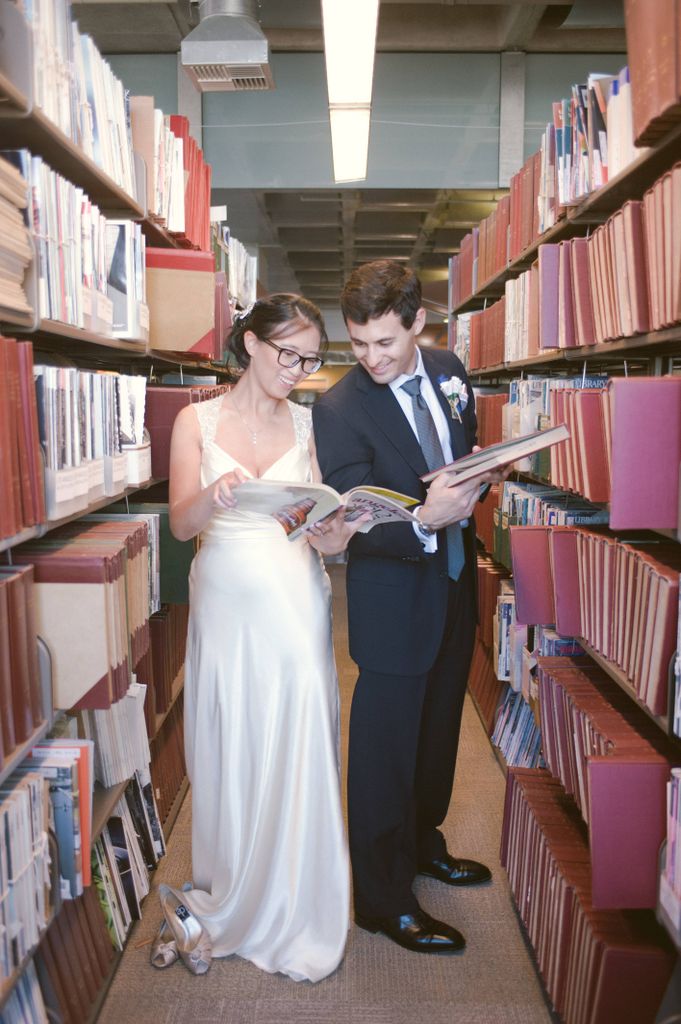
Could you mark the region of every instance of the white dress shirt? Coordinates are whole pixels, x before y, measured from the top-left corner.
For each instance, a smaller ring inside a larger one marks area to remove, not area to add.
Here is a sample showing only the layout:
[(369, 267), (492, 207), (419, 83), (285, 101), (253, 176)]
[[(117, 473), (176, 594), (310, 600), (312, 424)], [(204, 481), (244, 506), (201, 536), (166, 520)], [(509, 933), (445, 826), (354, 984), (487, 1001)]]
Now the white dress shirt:
[[(411, 396), (401, 388), (402, 384), (416, 376), (421, 377), (421, 394), (426, 402), (433, 418), (441, 445), (445, 464), (453, 460), (449, 428), (446, 416), (441, 406), (429, 377), (425, 370), (421, 350), (416, 348), (416, 365), (414, 373), (401, 375), (390, 383), (389, 385), (408, 421), (414, 434), (418, 438), (414, 416)], [(437, 534), (425, 534), (418, 525), (414, 523), (414, 529), (426, 552), (431, 554), (437, 550)]]

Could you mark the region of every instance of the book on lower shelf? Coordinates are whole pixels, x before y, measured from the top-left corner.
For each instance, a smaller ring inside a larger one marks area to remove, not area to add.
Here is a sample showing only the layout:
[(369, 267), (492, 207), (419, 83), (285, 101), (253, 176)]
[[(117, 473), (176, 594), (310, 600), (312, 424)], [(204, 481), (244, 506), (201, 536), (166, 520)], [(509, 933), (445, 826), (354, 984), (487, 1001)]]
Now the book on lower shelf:
[[(591, 897), (589, 853), (582, 833), (559, 783), (542, 770), (512, 768), (508, 773), (500, 860), (508, 871), (513, 897), (537, 957), (539, 968), (554, 1008), (566, 1024), (575, 1024), (584, 1019), (579, 1010), (585, 995), (589, 993), (589, 1020), (595, 1024), (608, 1024), (619, 1019), (653, 1023), (675, 961), (668, 940), (650, 910), (636, 915), (619, 910), (595, 911)], [(553, 937), (552, 941), (542, 941), (542, 935)]]

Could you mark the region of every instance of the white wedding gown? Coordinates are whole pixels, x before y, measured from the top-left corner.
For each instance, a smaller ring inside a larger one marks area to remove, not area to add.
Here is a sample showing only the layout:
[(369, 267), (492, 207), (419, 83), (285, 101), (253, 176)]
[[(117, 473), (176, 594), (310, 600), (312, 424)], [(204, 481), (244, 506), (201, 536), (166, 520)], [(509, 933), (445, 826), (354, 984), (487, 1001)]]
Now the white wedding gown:
[[(331, 634), (331, 590), (321, 559), (303, 538), (292, 543), (272, 517), (237, 510), (217, 510), (202, 535), (190, 575), (190, 614), (185, 674), (185, 754), (192, 791), (192, 860), (194, 889), (183, 896), (211, 936), (214, 958), (237, 954), (269, 972), (281, 972), (296, 980), (318, 981), (332, 972), (342, 960), (349, 923), (349, 864), (340, 803), (338, 689)], [(310, 411), (289, 402), (297, 442), (263, 474), (269, 480), (309, 481), (312, 477), (308, 443), (311, 427)], [(201, 472), (203, 488), (239, 464), (214, 439), (222, 397), (196, 405), (203, 445)]]

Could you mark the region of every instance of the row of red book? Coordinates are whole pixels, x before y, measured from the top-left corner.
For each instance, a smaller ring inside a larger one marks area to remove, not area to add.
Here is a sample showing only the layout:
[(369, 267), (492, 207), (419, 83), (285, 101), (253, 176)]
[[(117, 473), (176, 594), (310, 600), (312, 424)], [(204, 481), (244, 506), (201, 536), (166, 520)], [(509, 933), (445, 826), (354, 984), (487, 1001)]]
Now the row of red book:
[(606, 184), (610, 176), (619, 172), (637, 156), (631, 137), (631, 103), (628, 68), (624, 67), (618, 76), (591, 74), (584, 85), (573, 84), (570, 97), (552, 103), (552, 120), (546, 127), (539, 150), (529, 156), (510, 180), (510, 193), (499, 201), (494, 211), (462, 239), (460, 251), (450, 262), (450, 308), (456, 308), (517, 259), (566, 212), (566, 207)]
[(492, 733), (497, 710), (507, 688), (507, 684), (497, 679), (491, 648), (484, 645), (478, 633), (476, 638), (468, 681), (468, 688), (475, 702), (486, 729), (488, 736)]
[(34, 959), (44, 1002), (66, 1024), (78, 1024), (89, 1019), (100, 991), (108, 978), (115, 952), (108, 935), (105, 920), (95, 887), (88, 887), (77, 900), (64, 902), (42, 940)]
[(10, 538), (27, 528), (45, 521), (45, 505), (42, 456), (39, 437), (36, 397), (33, 379), (33, 351), (31, 343), (0, 337), (0, 490), (4, 497), (0, 504), (0, 539)]
[(10, 756), (17, 747), (29, 739), (52, 710), (44, 707), (39, 675), (37, 628), (33, 566), (22, 567), (0, 566), (0, 764)]
[(657, 180), (641, 200), (629, 200), (588, 238), (574, 238), (554, 244), (539, 245), (538, 258), (528, 271), (505, 283), (505, 297), (485, 310), (472, 316), (470, 330), (470, 369), (479, 369), (539, 355), (545, 349), (588, 346), (668, 327), (681, 321), (681, 189), (681, 164), (677, 164)]
[(145, 713), (148, 735), (153, 738), (157, 730), (156, 724), (157, 716), (165, 713), (171, 704), (174, 696), (173, 685), (177, 683), (185, 658), (186, 640), (188, 617), (188, 606), (180, 604), (164, 604), (160, 611), (151, 616), (150, 623), (151, 642), (148, 650), (135, 667), (137, 680), (147, 686), (147, 695), (145, 703)]
[(667, 682), (670, 660), (676, 647), (681, 550), (670, 542), (624, 542), (608, 532), (568, 527), (510, 526), (510, 539), (518, 622), (533, 624), (554, 624), (560, 635), (581, 637), (603, 656), (622, 670), (639, 700), (655, 715), (664, 715), (667, 709)]
[(678, 0), (657, 0), (653, 3), (642, 0), (624, 0), (625, 26), (632, 89), (634, 136), (638, 144), (653, 144), (681, 121), (681, 23)]
[(169, 472), (170, 440), (175, 419), (181, 409), (194, 402), (210, 400), (228, 391), (229, 387), (225, 385), (196, 385), (191, 387), (151, 386), (147, 389), (145, 415), (145, 424), (151, 438), (152, 454), (152, 476), (158, 479), (167, 479)]
[(679, 468), (681, 464), (681, 377), (613, 377), (605, 389), (556, 389), (551, 392), (551, 423), (567, 423), (571, 438), (551, 450), (551, 482), (559, 487), (574, 491), (595, 502), (609, 502), (610, 527), (614, 529), (676, 529), (679, 516)]
[(616, 683), (588, 658), (539, 658), (537, 669), (543, 747), (547, 768), (574, 800), (588, 828), (592, 872), (592, 899), (594, 908), (655, 908), (657, 897), (657, 867), (659, 848), (665, 834), (666, 818), (665, 789), (675, 754), (655, 723), (633, 705)]
[(172, 706), (160, 729), (150, 744), (151, 752), (151, 775), (154, 793), (157, 799), (160, 821), (165, 823), (186, 777), (186, 770), (184, 754), (184, 696), (182, 691)]
[(592, 897), (589, 851), (573, 806), (557, 781), (541, 769), (510, 768), (508, 772), (500, 857), (508, 872), (513, 897), (531, 943), (551, 1002), (564, 1024), (611, 1024), (615, 1021), (635, 1021), (639, 1024), (653, 1024), (675, 962), (667, 939), (650, 911), (595, 910)]
[(106, 708), (126, 694), (131, 680), (131, 669), (149, 646), (149, 533), (146, 521), (73, 522), (51, 532), (48, 537), (31, 541), (15, 550), (14, 559), (19, 565), (32, 565), (35, 579), (35, 618), (37, 631), (49, 647), (52, 665), (52, 694), (55, 708)]

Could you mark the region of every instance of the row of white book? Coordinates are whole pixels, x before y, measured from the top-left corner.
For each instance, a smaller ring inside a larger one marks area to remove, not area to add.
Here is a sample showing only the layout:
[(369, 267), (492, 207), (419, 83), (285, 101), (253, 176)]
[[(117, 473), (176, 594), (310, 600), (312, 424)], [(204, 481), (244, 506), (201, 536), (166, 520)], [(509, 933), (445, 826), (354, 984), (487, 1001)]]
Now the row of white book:
[(135, 196), (134, 164), (128, 109), (123, 85), (99, 51), (91, 37), (80, 33), (72, 17), (71, 0), (23, 0), (23, 10), (29, 26), (33, 52), (35, 105), (41, 109), (49, 119), (130, 196)]
[(110, 708), (97, 710), (83, 710), (79, 715), (82, 731), (94, 744), (95, 755), (94, 770), (96, 780), (106, 788), (120, 783), (131, 777), (134, 772), (145, 772), (151, 758), (144, 714), (144, 703), (147, 691), (146, 685), (135, 681), (130, 684), (126, 696), (112, 704)]
[(499, 680), (508, 682), (513, 693), (522, 693), (527, 701), (534, 693), (533, 673), (537, 656), (570, 656), (582, 653), (583, 649), (575, 638), (561, 636), (550, 626), (534, 626), (532, 650), (529, 645), (530, 631), (528, 626), (517, 621), (516, 614), (514, 584), (512, 579), (500, 580), (500, 590), (493, 619), (493, 643), (495, 674)]
[(507, 765), (516, 767), (535, 768), (544, 766), (541, 750), (541, 733), (536, 721), (531, 707), (524, 699), (521, 693), (515, 693), (510, 687), (506, 692), (503, 703), (498, 710), (491, 741), (501, 752)]
[(570, 97), (552, 103), (552, 120), (545, 128), (540, 145), (541, 165), (538, 201), (540, 235), (555, 224), (561, 207), (578, 203), (591, 192), (603, 186), (633, 161), (643, 150), (634, 145), (633, 133), (631, 88), (629, 70), (625, 65), (617, 75), (594, 73), (588, 75), (586, 83), (573, 85)]
[(169, 232), (182, 234), (185, 230), (185, 194), (184, 141), (170, 129), (170, 117), (154, 106), (154, 98), (150, 96), (130, 96), (130, 110), (133, 147), (145, 161), (146, 177), (146, 205), (148, 214), (159, 221)]
[[(30, 199), (28, 217), (35, 254), (35, 294), (24, 295), (26, 302), (35, 302), (37, 316), (101, 334), (145, 342), (148, 337), (148, 310), (146, 306), (145, 241), (140, 224), (130, 221), (105, 218), (84, 191), (51, 169), (47, 163), (27, 150), (4, 150), (3, 157), (18, 170), (28, 185)], [(23, 275), (18, 284), (32, 292), (30, 281), (23, 282)]]
[[(78, 898), (88, 884), (112, 881), (121, 916), (114, 944), (122, 943), (132, 918), (139, 917), (139, 905), (149, 888), (149, 872), (166, 850), (149, 770), (150, 754), (142, 709), (147, 687), (133, 683), (127, 696), (106, 712), (83, 712), (81, 726), (90, 737), (75, 738), (76, 718), (62, 718), (56, 728), (62, 735), (37, 743), (14, 773), (0, 787), (0, 981), (11, 977), (34, 948), (62, 900)], [(119, 800), (99, 846), (92, 850), (93, 802), (95, 779), (107, 787), (113, 770), (116, 782), (130, 781), (124, 796)], [(48, 835), (52, 832), (57, 844), (51, 854)], [(52, 888), (51, 869), (57, 888)], [(100, 863), (103, 852), (106, 868)]]
[(230, 233), (230, 229), (226, 223), (214, 221), (211, 225), (214, 250), (217, 256), (217, 269), (224, 272), (229, 283), (229, 293), (243, 309), (256, 300), (258, 265), (258, 258), (246, 246)]
[(45, 493), (48, 519), (56, 519), (83, 510), (103, 496), (120, 494), (129, 485), (139, 485), (151, 478), (151, 450), (144, 429), (146, 379), (140, 375), (127, 375), (40, 364), (34, 367), (40, 440), (45, 457)]

